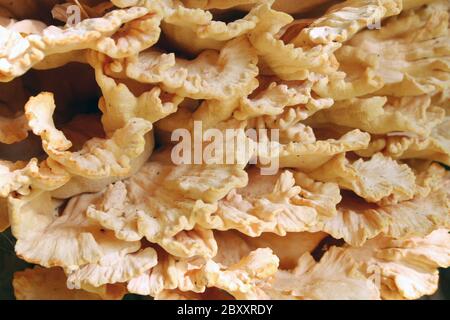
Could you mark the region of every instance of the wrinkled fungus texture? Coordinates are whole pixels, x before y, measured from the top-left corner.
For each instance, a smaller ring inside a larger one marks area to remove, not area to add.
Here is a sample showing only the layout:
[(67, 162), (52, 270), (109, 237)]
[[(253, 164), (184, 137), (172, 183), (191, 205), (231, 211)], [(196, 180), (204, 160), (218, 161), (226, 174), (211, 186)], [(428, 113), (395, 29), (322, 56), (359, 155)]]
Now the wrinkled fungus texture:
[(304, 0), (175, 0), (47, 1), (41, 5), (28, 1), (0, 1), (0, 233), (10, 229), (14, 253), (30, 267), (16, 271), (9, 281), (16, 299), (121, 299), (128, 293), (160, 299), (416, 299), (438, 290), (439, 269), (450, 267), (450, 59), (449, 2), (445, 0)]

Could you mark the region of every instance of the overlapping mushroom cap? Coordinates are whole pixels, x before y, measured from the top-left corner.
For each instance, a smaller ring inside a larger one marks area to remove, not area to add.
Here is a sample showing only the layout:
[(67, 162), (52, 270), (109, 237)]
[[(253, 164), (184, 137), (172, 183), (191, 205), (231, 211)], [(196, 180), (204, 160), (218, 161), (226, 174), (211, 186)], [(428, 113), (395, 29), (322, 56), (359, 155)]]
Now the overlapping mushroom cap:
[(449, 2), (442, 0), (359, 0), (336, 1), (234, 0), (176, 0), (46, 1), (41, 7), (28, 0), (0, 2), (0, 231), (11, 228), (18, 257), (36, 266), (16, 273), (12, 281), (17, 299), (120, 299), (128, 293), (166, 299), (414, 299), (434, 293), (438, 284), (438, 268), (450, 267), (450, 176), (445, 166), (450, 166), (450, 81)]

